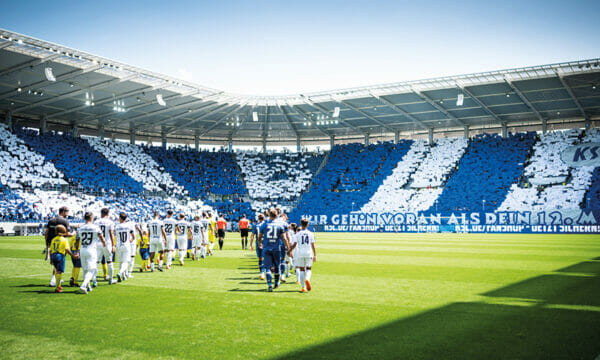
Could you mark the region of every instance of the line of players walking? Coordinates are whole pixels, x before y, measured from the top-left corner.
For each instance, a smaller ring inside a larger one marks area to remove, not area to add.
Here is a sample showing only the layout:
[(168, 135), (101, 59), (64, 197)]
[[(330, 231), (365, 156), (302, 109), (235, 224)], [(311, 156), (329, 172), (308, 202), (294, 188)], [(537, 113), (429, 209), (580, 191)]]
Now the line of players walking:
[[(132, 278), (135, 265), (136, 250), (138, 249), (142, 260), (140, 272), (170, 269), (177, 249), (179, 264), (183, 266), (188, 252), (188, 240), (192, 260), (198, 260), (213, 254), (213, 248), (216, 234), (222, 249), (226, 223), (222, 216), (217, 222), (209, 211), (196, 216), (193, 221), (188, 222), (183, 213), (175, 220), (173, 210), (168, 210), (165, 218), (161, 219), (158, 212), (154, 213), (153, 219), (142, 225), (129, 221), (126, 213), (120, 212), (116, 225), (109, 217), (109, 210), (105, 208), (101, 210), (100, 219), (94, 221), (93, 213), (87, 212), (84, 215), (85, 224), (78, 226), (74, 235), (67, 220), (68, 210), (65, 206), (59, 210), (59, 215), (49, 221), (46, 231), (46, 249), (53, 267), (53, 273), (50, 285), (58, 293), (62, 292), (62, 277), (65, 268), (66, 254), (70, 255), (73, 265), (70, 286), (79, 286), (78, 293), (88, 294), (97, 286), (98, 264), (103, 263), (105, 278), (110, 285)], [(312, 262), (316, 260), (316, 254), (314, 234), (308, 230), (308, 220), (302, 218), (300, 228), (294, 224), (288, 224), (287, 216), (278, 209), (272, 209), (259, 215), (258, 222), (252, 227), (251, 250), (255, 241), (261, 279), (266, 281), (270, 293), (290, 276), (291, 269), (295, 269), (296, 283), (301, 284), (301, 292), (311, 291)], [(244, 217), (240, 222), (243, 249), (247, 249), (248, 222)], [(81, 268), (84, 272), (81, 286), (77, 282)], [(119, 263), (115, 274), (114, 262), (115, 256)], [(140, 236), (136, 242), (136, 232)]]

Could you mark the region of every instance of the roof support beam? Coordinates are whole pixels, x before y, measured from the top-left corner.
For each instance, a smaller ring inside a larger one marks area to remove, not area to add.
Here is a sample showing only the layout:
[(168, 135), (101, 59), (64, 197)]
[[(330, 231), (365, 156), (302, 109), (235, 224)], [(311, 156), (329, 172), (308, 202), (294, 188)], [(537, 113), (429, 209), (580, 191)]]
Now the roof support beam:
[(10, 68), (4, 70), (0, 72), (0, 76), (3, 76), (22, 69), (30, 67), (33, 67), (43, 63), (54, 59), (60, 56), (60, 54), (53, 54), (43, 58), (37, 58), (14, 66)]
[(532, 104), (516, 86), (508, 77), (505, 77), (505, 81), (509, 86), (521, 100), (535, 115), (538, 119), (539, 120), (544, 124), (546, 123), (546, 119), (542, 116)]
[(585, 120), (586, 124), (590, 122), (590, 118), (586, 113), (583, 107), (577, 98), (572, 90), (572, 89), (567, 83), (564, 78), (564, 75), (557, 72), (556, 73), (556, 74), (559, 79), (566, 90), (576, 105)]
[[(233, 130), (231, 132), (229, 136), (230, 139), (232, 139), (239, 131), (241, 127), (245, 121), (245, 119), (242, 119), (241, 123), (240, 121), (240, 126), (235, 126)], [(251, 108), (250, 106), (250, 111), (249, 109), (246, 113), (246, 119), (247, 119), (251, 117), (251, 112), (250, 114)]]
[(291, 119), (288, 114), (287, 114), (283, 108), (283, 107), (278, 105), (278, 109), (279, 109), (290, 126), (295, 135), (297, 139), (300, 139), (300, 136), (296, 127), (293, 123)]
[(457, 88), (461, 91), (466, 94), (477, 103), (480, 107), (497, 121), (502, 124), (506, 121), (503, 120), (497, 115), (493, 112), (480, 100), (474, 95), (465, 87), (457, 84)]
[[(309, 105), (316, 109), (324, 115), (329, 116), (328, 110), (320, 105), (311, 101), (311, 100), (303, 96), (304, 101)], [(363, 135), (369, 134), (360, 128), (348, 122), (342, 121), (341, 115), (340, 117), (340, 123), (342, 123), (350, 127)]]
[(234, 104), (225, 103), (223, 103), (218, 105), (218, 107), (204, 114), (188, 123), (182, 122), (179, 123), (174, 125), (172, 129), (168, 131), (168, 135), (182, 126), (190, 127), (193, 125), (197, 124), (197, 123), (206, 119), (211, 115), (218, 113), (220, 111), (233, 105)]
[(413, 93), (414, 93), (426, 102), (433, 106), (435, 108), (447, 117), (455, 122), (461, 126), (465, 126), (467, 124), (462, 121), (451, 114), (445, 109), (438, 104), (432, 99), (425, 94), (413, 88), (412, 89)]
[(265, 119), (263, 124), (263, 128), (262, 135), (263, 143), (266, 143), (266, 139), (268, 135), (269, 115), (269, 107), (268, 103), (266, 104), (265, 105)]
[[(87, 68), (75, 70), (61, 75), (55, 78), (57, 82), (65, 81), (80, 75), (90, 72), (94, 71), (102, 67), (102, 65), (94, 65)], [(35, 83), (22, 87), (22, 92), (24, 92), (33, 89), (37, 90), (37, 88), (42, 87), (46, 83), (50, 81), (46, 80), (39, 81)], [(5, 99), (13, 95), (15, 95), (15, 91), (10, 91), (0, 95), (0, 100)]]
[(8, 48), (9, 47), (13, 45), (13, 42), (11, 41), (5, 41), (1, 43), (0, 44), (0, 49)]
[(233, 109), (220, 118), (212, 125), (200, 133), (199, 136), (201, 137), (203, 136), (215, 128), (226, 118), (235, 112), (239, 109), (243, 107), (248, 103), (246, 102), (234, 106), (236, 107), (233, 108)]
[(384, 123), (363, 111), (356, 107), (350, 104), (343, 100), (338, 100), (332, 97), (333, 100), (340, 104), (342, 104), (355, 111), (361, 114), (368, 119), (378, 124), (387, 130), (393, 133), (397, 130), (393, 128)]
[[(46, 104), (55, 102), (63, 99), (70, 98), (83, 94), (87, 92), (96, 90), (100, 89), (127, 81), (137, 77), (137, 74), (131, 74), (125, 77), (113, 79), (105, 81), (101, 83), (93, 85), (87, 88), (74, 91), (61, 95), (54, 97), (50, 97), (46, 99), (23, 106), (14, 110), (17, 112), (20, 112)], [(48, 117), (53, 117), (54, 115), (53, 113)]]
[(291, 108), (300, 114), (309, 121), (313, 124), (314, 124), (315, 128), (321, 132), (329, 137), (333, 136), (333, 134), (331, 131), (325, 130), (323, 128), (316, 124), (316, 121), (312, 121), (308, 115), (308, 114), (301, 110), (299, 107), (291, 105)]
[(423, 128), (423, 129), (428, 130), (429, 128), (426, 124), (409, 113), (400, 108), (387, 99), (383, 96), (377, 96), (371, 93), (370, 94), (371, 96), (377, 99), (384, 104), (390, 107), (399, 113), (405, 116)]
[[(164, 124), (168, 122), (176, 120), (187, 116), (191, 116), (197, 112), (206, 110), (222, 105), (218, 103), (214, 102), (213, 103), (209, 103), (197, 108), (190, 111), (186, 110), (185, 112), (175, 116), (170, 116), (162, 120), (152, 123), (148, 123), (138, 128), (141, 129), (149, 128)], [(177, 124), (176, 127), (180, 127)]]

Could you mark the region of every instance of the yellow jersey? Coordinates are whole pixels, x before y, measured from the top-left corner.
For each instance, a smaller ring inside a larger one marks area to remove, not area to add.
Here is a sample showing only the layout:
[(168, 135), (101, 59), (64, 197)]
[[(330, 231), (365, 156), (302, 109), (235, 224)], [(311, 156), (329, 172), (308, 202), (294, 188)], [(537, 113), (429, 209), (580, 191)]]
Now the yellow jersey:
[[(138, 241), (137, 244), (139, 248), (148, 248), (149, 246), (149, 238), (148, 236), (144, 236), (141, 238), (138, 237)], [(143, 246), (142, 244), (143, 241)]]
[(60, 236), (57, 236), (53, 238), (51, 242), (50, 247), (51, 254), (58, 253), (65, 255), (66, 251), (70, 249), (69, 245), (67, 241), (64, 237)]
[(76, 242), (76, 236), (73, 236), (69, 238), (69, 246), (72, 252), (73, 251), (79, 251), (81, 246), (81, 242), (80, 241), (77, 245)]
[(210, 224), (211, 222), (211, 226), (209, 229), (209, 241), (214, 242), (216, 233), (216, 221), (212, 218), (211, 217)]

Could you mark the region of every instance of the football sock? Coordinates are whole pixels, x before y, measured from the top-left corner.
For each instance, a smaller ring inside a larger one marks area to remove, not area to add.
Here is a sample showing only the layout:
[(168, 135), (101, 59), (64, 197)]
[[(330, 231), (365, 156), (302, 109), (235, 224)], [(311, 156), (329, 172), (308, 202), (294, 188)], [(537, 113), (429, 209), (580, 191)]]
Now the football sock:
[(135, 256), (132, 256), (130, 260), (129, 271), (131, 273), (133, 272), (135, 265)]
[(302, 280), (301, 279), (301, 278), (299, 274), (300, 271), (297, 267), (295, 272), (296, 274), (296, 280), (297, 282)]
[(160, 268), (161, 267), (163, 266), (163, 260), (164, 259), (160, 258), (158, 263)]
[(307, 269), (306, 272), (306, 280), (310, 281), (311, 277), (311, 269)]
[(102, 266), (104, 276), (106, 276), (108, 274), (108, 270), (107, 263), (103, 263)]
[(126, 274), (127, 270), (127, 263), (125, 262), (120, 262), (119, 265), (119, 270), (118, 274), (122, 277)]
[(303, 287), (306, 285), (304, 285), (305, 277), (305, 271), (297, 270), (297, 273), (299, 273), (299, 277), (302, 288)]
[(82, 284), (81, 283), (81, 288), (86, 288), (88, 287), (90, 282), (92, 279), (94, 274), (93, 271), (86, 271), (84, 274), (84, 278)]
[[(56, 283), (56, 275), (53, 273), (52, 277), (50, 281), (50, 284), (54, 284)], [(51, 285), (53, 286), (55, 285)]]
[(151, 270), (154, 271), (155, 267), (155, 265), (153, 261), (151, 263)]
[(73, 267), (72, 270), (72, 276), (71, 276), (75, 282), (77, 282), (81, 268), (79, 267)]
[(180, 250), (179, 253), (179, 257), (181, 262), (185, 261), (184, 260), (186, 251), (184, 250)]
[(93, 274), (92, 279), (95, 279), (93, 280), (98, 281), (96, 280), (97, 278), (97, 268), (93, 270)]
[(270, 271), (267, 271), (266, 275), (267, 283), (270, 287), (272, 284), (272, 275)]
[(246, 248), (244, 246), (244, 240), (242, 237), (241, 242), (242, 249)]
[(57, 289), (61, 286), (61, 282), (62, 274), (56, 274), (56, 284), (55, 288)]
[(109, 279), (112, 279), (113, 278), (114, 270), (114, 266), (112, 262), (109, 264), (108, 265), (108, 273)]
[(275, 283), (278, 284), (280, 279), (280, 275), (279, 273), (275, 273), (274, 279), (275, 277)]
[(221, 238), (219, 241), (219, 250), (222, 250), (223, 244), (224, 242)]

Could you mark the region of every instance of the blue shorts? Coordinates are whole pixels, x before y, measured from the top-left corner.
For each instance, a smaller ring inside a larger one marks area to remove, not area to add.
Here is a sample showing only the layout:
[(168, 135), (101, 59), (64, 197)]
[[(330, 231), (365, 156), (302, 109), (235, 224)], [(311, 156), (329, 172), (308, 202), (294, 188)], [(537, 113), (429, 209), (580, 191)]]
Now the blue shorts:
[(149, 257), (149, 248), (140, 248), (139, 251), (140, 255), (142, 259), (143, 260), (147, 260)]
[[(74, 258), (72, 255), (71, 258), (73, 267), (77, 268), (81, 268), (81, 259), (79, 258)], [(79, 251), (72, 251), (73, 254), (79, 254)]]
[(63, 254), (57, 253), (53, 253), (51, 256), (51, 261), (57, 272), (64, 273), (65, 265), (65, 255)]
[(187, 248), (188, 250), (192, 249), (192, 240), (190, 239), (188, 239)]
[(265, 249), (263, 252), (263, 258), (264, 256), (263, 264), (264, 268), (269, 272), (272, 267), (273, 269), (275, 274), (279, 274), (281, 261), (281, 252), (278, 250), (271, 250)]

